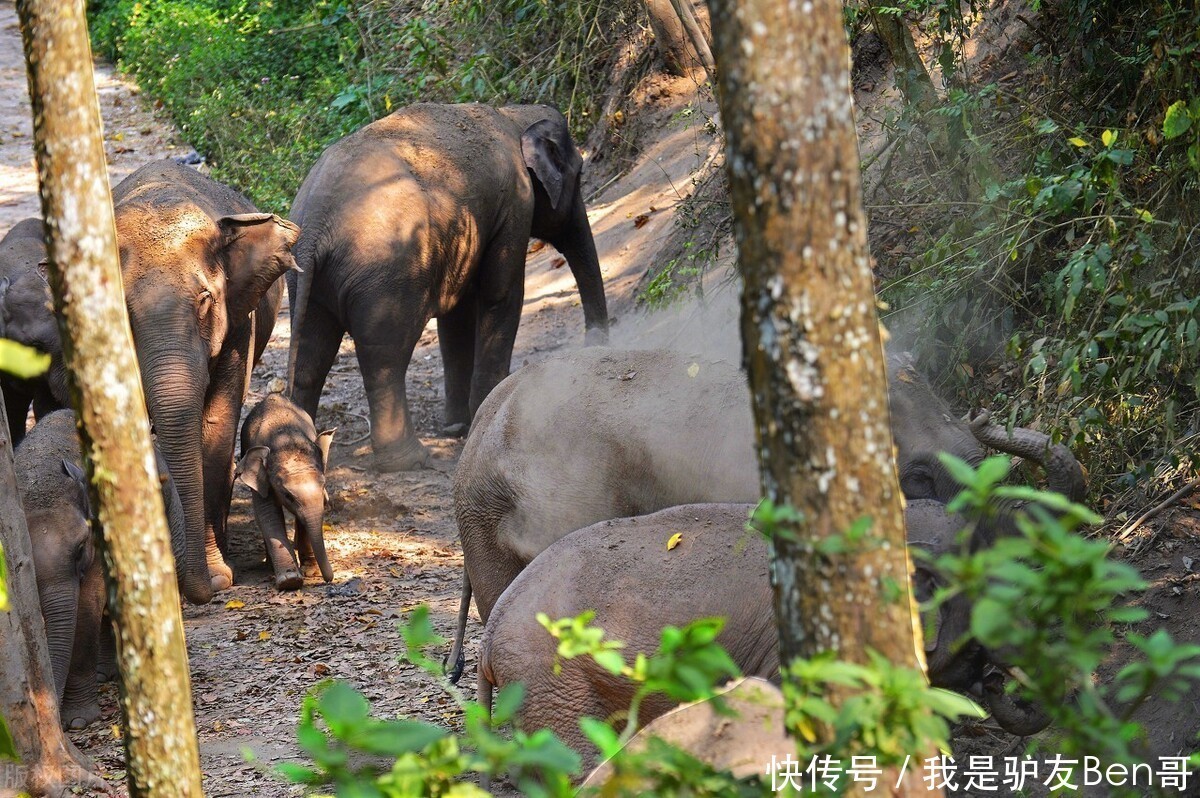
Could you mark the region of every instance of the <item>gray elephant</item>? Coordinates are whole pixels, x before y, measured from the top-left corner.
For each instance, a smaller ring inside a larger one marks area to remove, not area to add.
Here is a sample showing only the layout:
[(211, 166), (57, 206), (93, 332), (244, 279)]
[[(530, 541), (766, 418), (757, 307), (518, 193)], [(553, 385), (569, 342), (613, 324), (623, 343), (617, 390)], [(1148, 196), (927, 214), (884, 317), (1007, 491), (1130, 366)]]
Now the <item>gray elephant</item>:
[(0, 242), (0, 336), (31, 347), (52, 357), (48, 372), (38, 377), (23, 379), (0, 373), (0, 388), (4, 396), (11, 439), (16, 446), (24, 436), (28, 411), (32, 405), (37, 417), (69, 405), (66, 374), (57, 322), (51, 307), (52, 299), (44, 264), (46, 256), (41, 219), (30, 218), (17, 223)]
[[(81, 462), (81, 452), (74, 411), (60, 409), (41, 418), (14, 452), (19, 489), (32, 544), (34, 568), (63, 724), (68, 728), (81, 728), (99, 717), (96, 681), (105, 593), (100, 559), (95, 556), (87, 485)], [(173, 541), (183, 538), (183, 514), (175, 488), (160, 456), (158, 462), (164, 504)]]
[[(700, 504), (674, 507), (645, 516), (605, 521), (570, 533), (539, 554), (511, 584), (494, 607), (480, 649), (478, 689), (480, 702), (489, 707), (493, 689), (521, 681), (527, 691), (517, 722), (528, 731), (548, 727), (573, 748), (586, 756), (596, 752), (578, 728), (579, 717), (611, 718), (628, 709), (637, 685), (612, 675), (587, 656), (565, 661), (556, 675), (556, 642), (536, 620), (538, 612), (557, 620), (595, 609), (595, 625), (626, 645), (621, 654), (628, 660), (655, 651), (664, 625), (680, 627), (701, 617), (724, 616), (727, 622), (717, 639), (745, 675), (778, 678), (778, 643), (765, 539), (745, 530), (751, 504)], [(996, 663), (976, 643), (966, 670), (963, 637), (949, 632), (968, 629), (971, 605), (960, 597), (940, 605), (931, 625), (942, 631), (926, 641), (931, 684), (976, 694), (1004, 727), (1022, 735), (1047, 726), (1048, 717), (1001, 690), (981, 690), (979, 686)], [(909, 540), (935, 541), (950, 549), (963, 525), (938, 502), (920, 499), (907, 505), (906, 520)], [(642, 702), (637, 720), (644, 725), (669, 710), (677, 702), (656, 694)], [(917, 585), (930, 581), (927, 565), (917, 564)], [(666, 544), (678, 532), (683, 536), (673, 549)]]
[(251, 369), (265, 348), (283, 298), (279, 276), (296, 267), (290, 250), (299, 235), (297, 226), (273, 214), (259, 213), (245, 197), (189, 168), (168, 160), (145, 165), (118, 184), (113, 193), (126, 300), (148, 408), (162, 453), (177, 485), (186, 521), (185, 547), (177, 564), (183, 595), (193, 603), (207, 603), (214, 592), (232, 585), (233, 574), (224, 558), (227, 519), (234, 475), (234, 450), (238, 423)]
[[(309, 415), (281, 394), (270, 394), (251, 410), (242, 426), (241, 439), (242, 456), (237, 467), (237, 479), (251, 489), (254, 511), (274, 573), (274, 585), (279, 590), (295, 590), (303, 586), (302, 569), (308, 570), (314, 561), (326, 583), (331, 582), (334, 575), (323, 541), (323, 522), (326, 502), (325, 475), (334, 429), (318, 432)], [(284, 515), (285, 510), (295, 518), (295, 546), (288, 538)]]
[(384, 472), (417, 468), (427, 461), (428, 451), (415, 434), (406, 399), (405, 375), (414, 348), (428, 320), (436, 316), (445, 377), (445, 426), (448, 434), (464, 434), (483, 399), (507, 375), (522, 307), (526, 250), (531, 235), (552, 243), (565, 257), (579, 288), (589, 343), (606, 341), (608, 320), (601, 273), (580, 187), (581, 158), (572, 142), (563, 115), (550, 107), (418, 104), (400, 110), (337, 142), (322, 155), (300, 189), (290, 214), (304, 229), (295, 251), (302, 273), (288, 280), (293, 309), (289, 388), (292, 398), (315, 419), (322, 387), (346, 332), (353, 338), (368, 400), (375, 467)]
[[(455, 513), (464, 554), (464, 586), (457, 633), (450, 657), (454, 679), (461, 673), (462, 643), (471, 595), (485, 624), (500, 593), (538, 553), (567, 533), (604, 519), (642, 514), (678, 504), (758, 501), (760, 490), (747, 378), (736, 366), (665, 350), (583, 350), (524, 368), (497, 387), (479, 411), (456, 472), (454, 490)], [(904, 355), (888, 356), (891, 419), (901, 487), (907, 498), (949, 501), (959, 490), (937, 458), (942, 451), (977, 465), (986, 453), (971, 426), (954, 416)], [(1060, 446), (1062, 456), (1053, 460), (1055, 486), (1082, 485), (1082, 473), (1071, 453)], [(1010, 512), (994, 523), (1011, 524)]]

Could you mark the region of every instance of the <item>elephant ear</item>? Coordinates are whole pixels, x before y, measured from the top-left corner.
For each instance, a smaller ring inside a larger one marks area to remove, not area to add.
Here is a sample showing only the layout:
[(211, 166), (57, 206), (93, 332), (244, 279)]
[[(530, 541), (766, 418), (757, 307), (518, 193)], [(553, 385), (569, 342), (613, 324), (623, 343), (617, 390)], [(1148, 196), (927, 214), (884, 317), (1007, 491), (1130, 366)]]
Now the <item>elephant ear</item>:
[(320, 432), (317, 438), (317, 445), (321, 454), (321, 466), (323, 471), (327, 468), (331, 443), (337, 428), (333, 428)]
[(85, 472), (76, 464), (66, 459), (62, 459), (63, 472), (74, 480), (78, 485), (82, 498), (85, 514), (90, 518), (90, 497), (87, 485), (87, 480)]
[(252, 311), (272, 284), (287, 271), (299, 268), (290, 250), (299, 237), (299, 226), (274, 214), (264, 213), (248, 213), (222, 217), (218, 222), (220, 230), (220, 258), (226, 274), (226, 297), (227, 311), (231, 320), (243, 318)]
[(557, 210), (563, 198), (565, 184), (573, 165), (572, 155), (578, 156), (563, 124), (559, 120), (545, 119), (532, 125), (523, 132), (521, 139), (522, 156), (526, 166), (533, 174), (546, 192), (553, 210)]
[(270, 453), (269, 446), (254, 446), (244, 453), (236, 468), (236, 479), (259, 495), (265, 498), (271, 493), (266, 464), (266, 460)]

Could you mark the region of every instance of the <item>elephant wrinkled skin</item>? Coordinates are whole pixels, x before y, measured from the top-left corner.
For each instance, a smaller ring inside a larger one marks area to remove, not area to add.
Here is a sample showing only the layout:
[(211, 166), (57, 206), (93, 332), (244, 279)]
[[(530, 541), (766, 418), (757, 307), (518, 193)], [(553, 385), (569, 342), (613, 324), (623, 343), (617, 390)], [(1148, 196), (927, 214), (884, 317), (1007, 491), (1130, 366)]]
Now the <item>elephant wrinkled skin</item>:
[(589, 343), (606, 341), (608, 318), (600, 269), (580, 187), (582, 160), (570, 138), (563, 115), (550, 107), (417, 104), (394, 112), (332, 145), (316, 163), (298, 193), (290, 214), (303, 230), (295, 251), (302, 273), (288, 281), (294, 315), (288, 377), (291, 398), (315, 419), (324, 382), (346, 331), (353, 338), (369, 406), (375, 466), (384, 472), (419, 468), (429, 453), (413, 431), (404, 379), (414, 348), (429, 319), (436, 317), (445, 375), (445, 424), (448, 434), (464, 434), (482, 400), (509, 372), (512, 349), (522, 309), (526, 249), (531, 235), (548, 241), (564, 255), (579, 288)]
[(238, 422), (252, 367), (265, 348), (283, 297), (279, 277), (296, 266), (290, 250), (300, 232), (295, 225), (273, 214), (259, 213), (245, 197), (187, 167), (168, 161), (146, 164), (121, 182), (113, 191), (118, 238), (127, 305), (148, 408), (161, 450), (178, 489), (186, 523), (183, 558), (177, 565), (183, 594), (192, 603), (208, 603), (214, 591), (232, 585), (233, 573), (224, 560), (225, 534), (234, 474), (233, 454)]

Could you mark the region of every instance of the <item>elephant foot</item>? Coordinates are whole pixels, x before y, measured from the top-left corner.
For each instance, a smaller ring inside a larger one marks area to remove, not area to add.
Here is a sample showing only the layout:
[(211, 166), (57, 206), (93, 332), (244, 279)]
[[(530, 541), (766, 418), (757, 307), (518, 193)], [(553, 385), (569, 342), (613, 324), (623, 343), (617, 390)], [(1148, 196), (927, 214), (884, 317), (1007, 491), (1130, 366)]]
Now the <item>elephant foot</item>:
[(419, 440), (413, 438), (393, 446), (377, 448), (374, 455), (375, 470), (379, 472), (392, 472), (418, 470), (426, 466), (430, 459), (430, 452)]
[(106, 662), (102, 661), (97, 663), (95, 671), (97, 681), (102, 683), (116, 680), (118, 673), (115, 658)]
[(63, 728), (69, 730), (81, 730), (99, 719), (101, 711), (97, 702), (93, 701), (76, 705), (64, 704), (60, 711), (60, 717)]
[(281, 574), (276, 574), (274, 582), (275, 588), (280, 591), (291, 591), (300, 589), (303, 585), (304, 581), (304, 577), (297, 571), (287, 571)]
[(458, 422), (445, 425), (442, 430), (442, 434), (446, 437), (462, 438), (466, 437), (469, 431), (470, 427), (469, 423), (465, 422)]
[(234, 584), (234, 577), (232, 569), (222, 561), (215, 562), (211, 561), (207, 564), (209, 569), (211, 587), (213, 592), (220, 592), (229, 589)]

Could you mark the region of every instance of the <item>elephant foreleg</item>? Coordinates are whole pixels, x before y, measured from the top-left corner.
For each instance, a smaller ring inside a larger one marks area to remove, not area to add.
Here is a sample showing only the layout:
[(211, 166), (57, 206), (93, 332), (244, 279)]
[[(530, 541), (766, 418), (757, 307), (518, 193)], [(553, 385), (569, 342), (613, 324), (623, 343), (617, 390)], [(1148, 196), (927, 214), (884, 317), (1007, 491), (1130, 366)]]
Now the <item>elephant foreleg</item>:
[(474, 367), (474, 353), (476, 329), (476, 302), (473, 293), (461, 298), (453, 310), (437, 319), (439, 345), (443, 363), (445, 390), (444, 434), (462, 437), (468, 432), (471, 420), (470, 399), (471, 384)]
[(99, 652), (99, 641), (105, 601), (105, 590), (101, 559), (97, 555), (84, 574), (80, 587), (75, 633), (70, 666), (60, 707), (60, 718), (65, 729), (81, 729), (98, 719), (100, 715), (96, 669)]
[(252, 503), (259, 528), (263, 536), (268, 558), (273, 570), (275, 587), (279, 590), (296, 590), (303, 586), (303, 579), (296, 560), (296, 553), (288, 539), (283, 512), (275, 502), (256, 493), (252, 493)]

